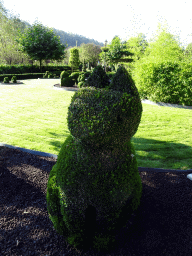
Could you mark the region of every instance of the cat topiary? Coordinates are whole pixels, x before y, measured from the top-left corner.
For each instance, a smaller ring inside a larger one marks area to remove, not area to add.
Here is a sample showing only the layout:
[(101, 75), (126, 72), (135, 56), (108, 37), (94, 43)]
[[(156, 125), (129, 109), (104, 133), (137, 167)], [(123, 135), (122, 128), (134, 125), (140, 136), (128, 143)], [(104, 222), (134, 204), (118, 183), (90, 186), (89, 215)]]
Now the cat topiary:
[(68, 127), (71, 133), (64, 142), (58, 156), (57, 162), (51, 171), (48, 182), (46, 199), (49, 216), (57, 232), (67, 238), (68, 242), (78, 248), (83, 248), (87, 245), (90, 245), (97, 250), (107, 250), (114, 246), (115, 236), (115, 232), (120, 226), (125, 225), (128, 220), (128, 213), (132, 213), (139, 208), (142, 191), (142, 185), (138, 170), (134, 147), (130, 141), (132, 136), (136, 133), (141, 119), (142, 107), (138, 91), (134, 84), (128, 83), (129, 77), (125, 74), (128, 80), (123, 82), (127, 83), (126, 92), (107, 88), (83, 87), (73, 95), (68, 111)]

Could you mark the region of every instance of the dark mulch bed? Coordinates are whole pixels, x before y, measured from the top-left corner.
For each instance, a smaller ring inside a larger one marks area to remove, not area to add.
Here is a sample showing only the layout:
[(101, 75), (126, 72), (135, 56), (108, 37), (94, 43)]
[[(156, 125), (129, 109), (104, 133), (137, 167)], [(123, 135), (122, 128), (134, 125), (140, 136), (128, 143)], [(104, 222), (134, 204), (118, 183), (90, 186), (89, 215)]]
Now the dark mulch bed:
[[(51, 221), (48, 216), (46, 205), (46, 199), (47, 183), (50, 171), (56, 162), (56, 158), (38, 156), (23, 152), (19, 150), (1, 147), (0, 152), (0, 255), (12, 256), (31, 255), (62, 255), (69, 256), (82, 255), (91, 256), (98, 255), (119, 256), (121, 255), (132, 256), (136, 255), (141, 256), (157, 255), (155, 256), (170, 255), (192, 255), (192, 181), (186, 178), (186, 174), (179, 173), (139, 172), (142, 180), (143, 188), (143, 193), (138, 214), (132, 224), (129, 222), (126, 228), (121, 229), (117, 235), (116, 239), (117, 243), (116, 247), (113, 251), (106, 253), (96, 253), (92, 250), (86, 251), (79, 251), (68, 245), (65, 241), (62, 236), (58, 235), (54, 229)], [(128, 233), (129, 227), (132, 227), (132, 231)]]

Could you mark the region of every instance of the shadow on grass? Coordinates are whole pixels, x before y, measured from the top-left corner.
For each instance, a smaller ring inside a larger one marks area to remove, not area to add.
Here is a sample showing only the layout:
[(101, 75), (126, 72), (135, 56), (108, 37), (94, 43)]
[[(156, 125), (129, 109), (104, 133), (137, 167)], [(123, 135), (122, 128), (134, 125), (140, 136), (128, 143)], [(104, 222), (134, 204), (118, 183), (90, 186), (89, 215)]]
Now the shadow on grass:
[[(192, 151), (192, 147), (181, 143), (176, 143), (165, 141), (161, 141), (152, 139), (138, 138), (132, 137), (131, 140), (134, 146), (136, 153), (137, 162), (139, 167), (158, 168), (166, 169), (183, 170), (188, 170), (192, 169), (192, 157), (191, 159)], [(70, 135), (70, 131), (65, 131), (65, 135), (63, 141), (55, 140), (49, 142), (54, 148), (54, 150), (58, 152), (57, 156), (66, 138)], [(51, 132), (50, 135), (52, 137), (59, 137), (60, 135)]]
[(65, 130), (63, 135), (62, 136), (63, 140), (60, 140), (61, 135), (56, 133), (50, 132), (49, 131), (50, 137), (58, 138), (58, 140), (56, 140), (52, 139), (52, 140), (48, 142), (53, 148), (57, 153), (58, 151), (57, 155), (58, 155), (61, 148), (63, 144), (66, 139), (70, 134), (68, 130)]
[(161, 141), (152, 139), (138, 138), (133, 137), (132, 140), (131, 140), (134, 146), (136, 152), (136, 156), (138, 164), (139, 167), (158, 168), (170, 169), (174, 169), (187, 170), (192, 169), (192, 157), (191, 159), (192, 151), (192, 147), (189, 146), (181, 143), (174, 143), (166, 141)]
[[(192, 147), (181, 143), (175, 143), (167, 141), (163, 141), (151, 139), (139, 138), (132, 137), (131, 140), (134, 146), (136, 152), (136, 156), (138, 164), (138, 167), (159, 168), (165, 169), (184, 170), (188, 170), (192, 169), (192, 157), (191, 159), (192, 151)], [(49, 142), (54, 148), (54, 150), (58, 152), (57, 156), (66, 138), (70, 135), (70, 131), (65, 131), (65, 135), (63, 141), (55, 140)], [(52, 137), (59, 137), (60, 135), (51, 132), (50, 135)]]

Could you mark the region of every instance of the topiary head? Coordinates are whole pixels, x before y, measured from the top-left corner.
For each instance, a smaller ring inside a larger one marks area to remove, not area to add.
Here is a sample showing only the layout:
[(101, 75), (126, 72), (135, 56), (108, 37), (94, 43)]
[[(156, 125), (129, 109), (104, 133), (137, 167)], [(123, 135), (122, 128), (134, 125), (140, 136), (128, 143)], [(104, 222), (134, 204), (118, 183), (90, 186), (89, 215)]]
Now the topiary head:
[(140, 122), (142, 110), (142, 105), (138, 94), (131, 96), (130, 94), (108, 89), (99, 89), (92, 87), (83, 87), (73, 95), (68, 111), (68, 127), (71, 133), (76, 139), (81, 141), (84, 145), (98, 148), (105, 147), (111, 147), (118, 146), (127, 141), (136, 133)]
[(98, 65), (98, 66), (94, 68), (92, 73), (91, 74), (88, 78), (86, 82), (86, 86), (88, 87), (92, 86), (90, 87), (101, 88), (106, 88), (109, 84), (109, 78), (105, 72), (102, 66), (100, 65)]

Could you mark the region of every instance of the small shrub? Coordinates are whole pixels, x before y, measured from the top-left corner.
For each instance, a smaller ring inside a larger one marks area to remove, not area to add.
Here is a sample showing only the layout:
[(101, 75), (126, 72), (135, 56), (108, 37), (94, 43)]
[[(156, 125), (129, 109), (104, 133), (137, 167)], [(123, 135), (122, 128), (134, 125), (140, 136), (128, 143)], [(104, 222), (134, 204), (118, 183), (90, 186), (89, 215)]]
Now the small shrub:
[(78, 88), (82, 88), (84, 86), (84, 82), (82, 81), (81, 80), (78, 84)]
[(73, 79), (74, 83), (78, 83), (78, 78), (81, 73), (82, 72), (74, 72), (69, 76)]
[(8, 77), (4, 77), (3, 83), (9, 83), (9, 78)]
[(61, 80), (61, 86), (71, 87), (75, 84), (74, 83), (73, 79), (69, 76), (70, 77), (66, 77)]
[(48, 78), (54, 78), (54, 74), (53, 73), (49, 73), (48, 76)]
[(85, 80), (85, 74), (83, 73), (81, 74), (80, 74), (77, 80), (79, 81), (77, 82), (84, 82)]
[(60, 75), (61, 80), (62, 79), (68, 77), (70, 75), (69, 72), (66, 71), (62, 71)]
[(65, 86), (67, 85), (64, 85), (68, 83), (66, 79), (69, 77), (69, 72), (65, 71), (62, 71), (60, 75), (61, 81), (61, 86)]
[(46, 72), (43, 76), (43, 78), (48, 78), (49, 72), (50, 71), (46, 71)]
[(87, 78), (93, 73), (91, 71), (87, 71), (84, 73), (86, 78)]
[(13, 76), (11, 80), (13, 83), (17, 83), (17, 77), (15, 76)]
[(109, 84), (109, 78), (105, 72), (102, 66), (100, 65), (98, 65), (98, 66), (94, 68), (92, 73), (91, 74), (88, 78), (86, 82), (87, 85), (92, 87), (99, 88), (104, 88), (108, 86)]

